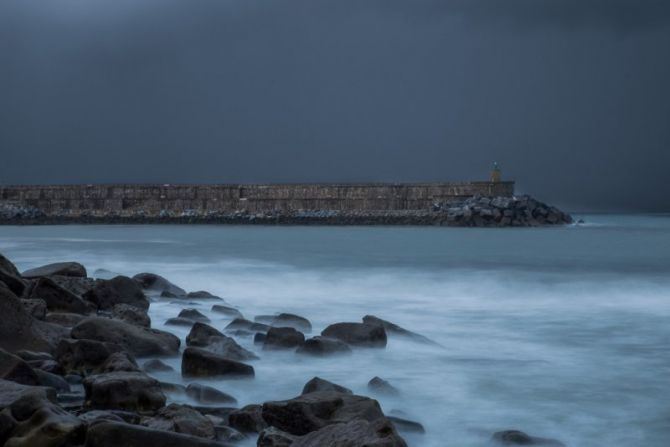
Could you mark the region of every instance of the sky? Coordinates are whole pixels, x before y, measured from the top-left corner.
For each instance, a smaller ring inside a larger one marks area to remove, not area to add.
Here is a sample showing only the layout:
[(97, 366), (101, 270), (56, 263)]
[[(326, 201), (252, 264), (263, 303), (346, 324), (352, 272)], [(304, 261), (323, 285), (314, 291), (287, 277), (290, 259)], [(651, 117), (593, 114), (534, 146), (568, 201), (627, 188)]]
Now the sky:
[(670, 0), (1, 0), (0, 5), (0, 184), (99, 183), (232, 183), (486, 180), (493, 160), (500, 164), (504, 178), (517, 181), (517, 191), (573, 210), (616, 211), (670, 211), (667, 177), (670, 173)]

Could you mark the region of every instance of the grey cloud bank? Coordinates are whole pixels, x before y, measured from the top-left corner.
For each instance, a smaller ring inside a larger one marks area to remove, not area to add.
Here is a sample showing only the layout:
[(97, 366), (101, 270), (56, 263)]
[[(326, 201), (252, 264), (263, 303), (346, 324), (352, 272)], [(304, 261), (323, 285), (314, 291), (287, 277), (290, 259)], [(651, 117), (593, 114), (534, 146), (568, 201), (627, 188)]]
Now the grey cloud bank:
[(666, 181), (670, 156), (670, 2), (614, 0), (477, 0), (359, 1), (157, 0), (104, 2), (100, 0), (24, 1), (0, 2), (0, 183), (392, 181), (461, 180), (485, 178), (492, 160), (500, 161), (505, 176), (516, 179), (520, 190), (572, 209), (669, 210)]

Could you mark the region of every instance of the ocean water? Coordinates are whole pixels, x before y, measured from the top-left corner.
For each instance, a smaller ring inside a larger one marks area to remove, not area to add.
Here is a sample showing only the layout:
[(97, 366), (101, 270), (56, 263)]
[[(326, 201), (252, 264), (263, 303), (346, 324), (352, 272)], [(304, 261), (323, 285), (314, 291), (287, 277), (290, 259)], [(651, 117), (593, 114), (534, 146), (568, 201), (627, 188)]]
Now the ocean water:
[[(254, 380), (200, 380), (235, 396), (241, 405), (298, 396), (305, 382), (317, 375), (378, 399), (386, 413), (398, 412), (425, 425), (426, 435), (404, 435), (411, 446), (486, 446), (493, 431), (517, 428), (533, 435), (558, 439), (571, 447), (668, 447), (670, 438), (670, 216), (616, 215), (587, 215), (584, 224), (558, 228), (510, 229), (472, 229), (409, 227), (113, 226), (68, 226), (0, 227), (0, 251), (24, 269), (55, 261), (74, 260), (84, 263), (92, 275), (97, 269), (128, 275), (146, 271), (159, 273), (187, 290), (208, 290), (238, 307), (247, 318), (281, 311), (297, 313), (312, 320), (315, 335), (331, 322), (358, 321), (366, 314), (376, 315), (431, 338), (442, 346), (431, 346), (391, 337), (386, 350), (357, 349), (352, 355), (318, 359), (306, 358), (290, 352), (266, 352), (242, 337), (239, 342), (262, 357), (251, 363), (257, 371)], [(211, 301), (190, 306), (160, 298), (150, 308), (153, 326), (185, 337), (187, 330), (163, 325), (185, 307), (195, 307), (208, 315), (219, 329), (229, 320), (210, 311)], [(402, 391), (398, 397), (377, 396), (366, 388), (371, 377), (380, 375)], [(161, 380), (184, 383), (177, 372), (157, 375)], [(167, 359), (179, 371), (180, 358)], [(184, 396), (170, 395), (174, 401), (189, 402)]]

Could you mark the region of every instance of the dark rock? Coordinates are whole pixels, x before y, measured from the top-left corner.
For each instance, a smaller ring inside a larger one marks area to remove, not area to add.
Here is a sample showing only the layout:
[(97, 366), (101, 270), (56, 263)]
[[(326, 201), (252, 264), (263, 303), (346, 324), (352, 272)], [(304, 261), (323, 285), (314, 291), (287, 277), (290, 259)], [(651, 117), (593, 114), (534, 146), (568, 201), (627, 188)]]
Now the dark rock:
[(161, 430), (155, 430), (140, 426), (114, 422), (101, 422), (89, 428), (87, 437), (85, 447), (118, 447), (123, 446), (127, 447), (144, 446), (177, 447), (225, 447), (230, 445), (214, 441), (183, 434)]
[(37, 352), (25, 350), (20, 350), (15, 353), (15, 355), (28, 362), (32, 361), (36, 361), (53, 360), (54, 358), (50, 353), (46, 352)]
[(507, 430), (494, 433), (491, 440), (500, 445), (530, 445), (552, 447), (565, 447), (565, 445), (559, 441), (552, 439), (536, 437), (528, 435), (526, 433), (516, 430)]
[(234, 404), (238, 401), (235, 398), (215, 388), (195, 383), (191, 383), (186, 388), (186, 394), (193, 399), (201, 403), (230, 403)]
[(86, 434), (86, 425), (76, 417), (54, 404), (44, 404), (33, 412), (29, 419), (19, 422), (7, 441), (5, 447), (33, 446), (37, 447), (81, 445), (84, 441)]
[(0, 270), (3, 270), (8, 273), (17, 277), (21, 277), (20, 273), (14, 264), (7, 258), (4, 255), (0, 254)]
[(242, 318), (236, 318), (225, 327), (225, 331), (239, 330), (243, 330), (252, 332), (267, 332), (270, 328), (270, 326), (260, 323), (253, 322)]
[(187, 346), (205, 347), (211, 343), (212, 338), (221, 337), (226, 337), (223, 333), (212, 327), (204, 323), (199, 322), (194, 324), (186, 339)]
[(0, 379), (0, 411), (10, 407), (13, 417), (17, 420), (23, 420), (29, 417), (36, 408), (46, 402), (55, 402), (56, 398), (56, 393), (54, 389), (40, 386), (31, 386), (19, 384), (15, 382)]
[(282, 327), (290, 327), (295, 329), (304, 333), (308, 333), (312, 331), (312, 326), (309, 320), (303, 317), (294, 314), (286, 313), (281, 313), (276, 315), (270, 324), (271, 326)]
[(83, 380), (83, 376), (80, 375), (76, 373), (72, 373), (64, 375), (64, 379), (70, 384), (72, 384), (76, 385), (81, 384)]
[(382, 348), (386, 346), (387, 338), (384, 327), (375, 324), (357, 323), (337, 323), (329, 326), (322, 331), (321, 335), (338, 339), (351, 345)]
[(14, 419), (9, 412), (0, 412), (0, 445), (4, 446), (11, 433), (16, 427), (17, 423)]
[(176, 294), (165, 290), (160, 293), (160, 297), (165, 298), (179, 298), (183, 296), (181, 296)]
[(97, 317), (91, 317), (77, 324), (71, 331), (72, 338), (93, 340), (118, 344), (124, 349), (137, 356), (166, 355), (177, 354), (180, 344), (179, 338), (169, 333), (157, 330), (140, 327), (116, 320)]
[(380, 418), (373, 421), (361, 419), (352, 420), (348, 422), (329, 425), (317, 431), (308, 434), (296, 440), (291, 446), (294, 447), (311, 447), (334, 446), (361, 447), (407, 447), (406, 442), (399, 436), (391, 422), (385, 418)]
[(70, 386), (66, 380), (61, 376), (38, 369), (33, 370), (36, 375), (38, 379), (39, 385), (54, 388), (58, 392), (70, 392)]
[(320, 429), (330, 424), (345, 423), (359, 418), (369, 422), (385, 417), (377, 401), (366, 397), (344, 393), (328, 391), (307, 393), (292, 399), (284, 401), (267, 402), (263, 404), (262, 417), (268, 424), (288, 433), (301, 436)]
[(40, 278), (31, 286), (27, 296), (32, 299), (42, 299), (46, 303), (48, 311), (61, 312), (67, 312), (81, 314), (87, 314), (95, 310), (95, 306), (93, 306), (89, 303), (85, 302), (81, 297), (61, 287), (49, 278)]
[(100, 368), (100, 372), (106, 373), (109, 372), (118, 372), (122, 371), (129, 372), (139, 372), (140, 370), (134, 357), (130, 354), (126, 352), (114, 352), (104, 362)]
[(437, 343), (422, 335), (410, 331), (390, 322), (371, 315), (367, 315), (362, 318), (363, 323), (383, 326), (387, 334), (392, 335), (396, 335), (406, 337), (424, 343), (434, 345), (438, 345)]
[(186, 390), (186, 388), (184, 385), (165, 382), (160, 382), (161, 388), (164, 392), (172, 393), (185, 394)]
[(353, 394), (353, 392), (349, 389), (318, 377), (315, 377), (308, 381), (305, 385), (302, 391), (302, 395), (315, 392), (331, 391), (348, 394)]
[(55, 357), (62, 368), (66, 373), (70, 373), (75, 372), (84, 375), (99, 370), (112, 353), (119, 352), (122, 348), (116, 344), (83, 339), (82, 340), (62, 339), (57, 347)]
[(39, 378), (33, 369), (28, 364), (28, 363), (19, 357), (1, 349), (0, 350), (0, 379), (11, 381), (25, 385), (33, 385), (31, 386), (41, 385)]
[(223, 357), (236, 361), (251, 360), (259, 358), (253, 353), (243, 348), (232, 338), (227, 336), (210, 326), (203, 323), (197, 322), (192, 328), (186, 339), (187, 346), (202, 347)]
[(186, 291), (172, 283), (163, 277), (159, 275), (151, 273), (141, 273), (134, 276), (133, 279), (135, 280), (145, 289), (157, 292), (169, 292), (177, 296), (186, 296)]
[(82, 297), (85, 293), (94, 288), (98, 281), (93, 278), (76, 277), (54, 275), (52, 276), (48, 277), (58, 285), (76, 295)]
[(143, 421), (142, 425), (152, 428), (171, 431), (207, 439), (214, 439), (215, 435), (214, 425), (211, 421), (196, 410), (189, 406), (173, 403), (159, 410), (154, 416)]
[(72, 313), (55, 312), (51, 313), (52, 312), (46, 314), (45, 321), (47, 322), (69, 328), (73, 327), (80, 322), (84, 320), (87, 317), (84, 315)]
[(40, 299), (32, 298), (34, 299), (22, 299), (21, 302), (24, 307), (29, 314), (34, 318), (41, 320), (45, 320), (47, 312), (47, 305), (44, 300)]
[(317, 356), (323, 356), (335, 354), (344, 354), (352, 352), (350, 347), (345, 343), (339, 340), (332, 338), (320, 336), (316, 336), (306, 340), (302, 346), (297, 351), (298, 353), (303, 354)]
[(387, 381), (377, 376), (376, 376), (368, 382), (368, 388), (372, 391), (382, 394), (393, 395), (399, 395), (399, 390), (392, 385)]
[(146, 310), (127, 304), (115, 304), (112, 310), (112, 315), (117, 318), (134, 325), (150, 328), (151, 326), (151, 320)]
[(179, 313), (178, 317), (206, 323), (210, 321), (209, 318), (204, 315), (195, 309), (184, 309)]
[(93, 288), (83, 295), (85, 299), (97, 305), (99, 309), (106, 310), (112, 310), (116, 304), (125, 304), (145, 310), (149, 309), (149, 301), (136, 281), (126, 276), (118, 276), (108, 280), (98, 280)]
[(409, 433), (415, 433), (424, 434), (425, 432), (423, 425), (418, 422), (413, 421), (399, 417), (395, 416), (388, 416), (388, 419), (392, 421), (394, 425), (400, 432)]
[(4, 283), (11, 292), (17, 296), (22, 296), (26, 287), (26, 282), (21, 278), (19, 273), (15, 266), (7, 258), (0, 254), (0, 282)]
[(194, 325), (195, 321), (190, 319), (178, 317), (174, 317), (176, 318), (171, 318), (167, 320), (166, 319), (165, 325), (172, 326), (176, 326), (191, 327)]
[(239, 310), (229, 306), (216, 304), (218, 305), (212, 305), (211, 311), (219, 313), (235, 318), (243, 318), (243, 316)]
[(237, 443), (242, 441), (246, 438), (243, 434), (231, 427), (224, 425), (216, 425), (216, 423), (214, 427), (216, 435), (216, 440), (223, 442)]
[(264, 344), (264, 349), (287, 349), (299, 347), (304, 343), (305, 339), (304, 334), (291, 327), (271, 327), (267, 332)]
[(266, 428), (259, 435), (257, 443), (257, 447), (290, 447), (298, 438), (297, 436), (284, 432), (273, 427)]
[(276, 316), (277, 315), (259, 315), (254, 317), (254, 321), (257, 322), (269, 325), (273, 322)]
[(134, 423), (139, 423), (139, 416), (135, 415), (135, 413), (117, 411), (113, 410), (92, 410), (80, 414), (79, 418), (88, 425), (91, 426), (97, 423), (102, 422), (126, 422), (120, 413), (131, 414), (136, 416), (136, 422)]
[(207, 377), (216, 376), (239, 377), (245, 376), (250, 377), (254, 377), (254, 370), (252, 366), (232, 360), (226, 358), (212, 352), (199, 348), (189, 347), (184, 351), (182, 359), (182, 375), (186, 377)]
[(221, 300), (223, 299), (210, 293), (206, 291), (192, 291), (194, 292), (189, 292), (186, 296), (187, 298), (192, 299), (204, 299), (217, 300)]
[(26, 362), (34, 369), (38, 369), (55, 374), (59, 375), (63, 375), (64, 372), (60, 365), (57, 361), (53, 360), (34, 360)]
[(262, 413), (262, 406), (258, 405), (248, 405), (238, 410), (232, 411), (228, 416), (229, 425), (243, 433), (259, 433), (269, 426), (263, 418)]
[(166, 399), (158, 381), (141, 372), (111, 372), (87, 377), (83, 382), (86, 395), (86, 407), (97, 409), (113, 409), (142, 412), (154, 411), (164, 406)]
[(85, 268), (82, 264), (75, 262), (61, 262), (57, 263), (54, 263), (31, 269), (25, 271), (20, 275), (25, 278), (35, 278), (56, 275), (72, 277), (87, 277), (87, 273)]
[(164, 372), (175, 371), (171, 366), (166, 364), (158, 359), (151, 359), (153, 360), (146, 361), (143, 365), (143, 370), (147, 372)]
[(265, 342), (266, 338), (266, 334), (261, 332), (254, 334), (254, 338), (253, 340), (254, 344), (262, 344)]

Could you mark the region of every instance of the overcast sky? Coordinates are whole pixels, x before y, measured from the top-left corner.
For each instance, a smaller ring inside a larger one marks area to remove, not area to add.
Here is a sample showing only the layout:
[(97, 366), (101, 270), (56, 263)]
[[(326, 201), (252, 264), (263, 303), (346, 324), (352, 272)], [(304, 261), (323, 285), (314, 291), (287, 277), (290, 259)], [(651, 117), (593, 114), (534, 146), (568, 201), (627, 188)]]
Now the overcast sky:
[(518, 190), (575, 210), (670, 210), (670, 0), (0, 0), (0, 183), (197, 182), (428, 181), (485, 179), (494, 160), (500, 162), (504, 177), (517, 180)]

